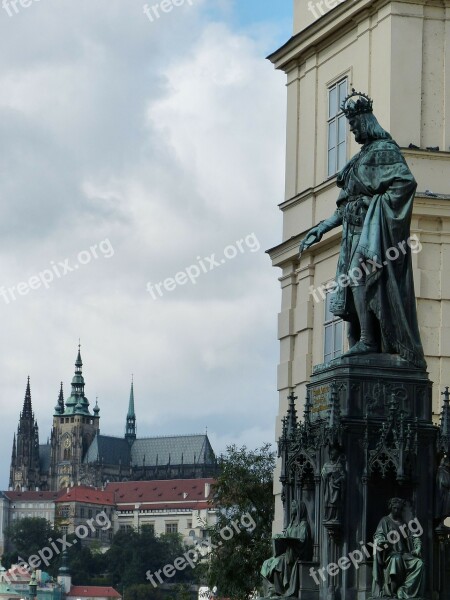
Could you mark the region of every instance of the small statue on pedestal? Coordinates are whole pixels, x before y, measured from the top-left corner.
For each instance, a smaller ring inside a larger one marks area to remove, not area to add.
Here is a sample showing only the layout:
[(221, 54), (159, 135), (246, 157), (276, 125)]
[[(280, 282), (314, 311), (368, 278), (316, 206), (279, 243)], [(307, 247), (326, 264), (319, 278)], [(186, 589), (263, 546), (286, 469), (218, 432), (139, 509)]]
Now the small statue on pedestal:
[(345, 462), (345, 457), (337, 446), (332, 446), (329, 452), (330, 460), (324, 464), (321, 475), (324, 489), (324, 504), (325, 508), (324, 517), (324, 522), (329, 522), (340, 523), (342, 509), (344, 502), (346, 475)]
[(445, 518), (450, 517), (450, 457), (444, 456), (441, 461), (437, 474), (436, 483), (436, 517), (440, 522), (439, 527), (445, 527), (444, 522)]
[(413, 536), (404, 521), (403, 516), (405, 501), (399, 498), (394, 498), (389, 501), (390, 514), (382, 518), (374, 535), (375, 551), (373, 570), (373, 598), (385, 598), (406, 600), (413, 599), (422, 599), (425, 581), (425, 571), (424, 564), (421, 558), (421, 541), (419, 536)]
[(260, 572), (269, 584), (269, 595), (284, 597), (297, 596), (299, 589), (299, 574), (297, 561), (308, 561), (312, 560), (313, 548), (312, 536), (308, 518), (307, 509), (304, 502), (298, 503), (294, 500), (291, 506), (291, 517), (290, 522), (283, 535), (274, 537), (273, 542), (274, 556), (265, 561)]

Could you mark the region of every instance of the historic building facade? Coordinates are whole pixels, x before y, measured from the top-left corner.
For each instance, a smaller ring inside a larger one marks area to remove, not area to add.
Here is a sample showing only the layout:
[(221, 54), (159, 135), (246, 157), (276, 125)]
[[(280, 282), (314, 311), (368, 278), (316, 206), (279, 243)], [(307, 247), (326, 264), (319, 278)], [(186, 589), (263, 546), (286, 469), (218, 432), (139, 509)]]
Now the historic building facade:
[(134, 387), (132, 382), (128, 410), (125, 421), (125, 434), (123, 438), (99, 434), (100, 410), (97, 403), (91, 412), (85, 393), (85, 385), (82, 369), (83, 364), (79, 348), (75, 364), (75, 371), (71, 387), (71, 395), (64, 401), (62, 383), (53, 417), (53, 426), (48, 444), (39, 444), (39, 431), (32, 408), (30, 380), (28, 379), (23, 407), (20, 416), (17, 432), (14, 436), (10, 472), (9, 489), (18, 491), (31, 490), (54, 491), (78, 485), (101, 486), (110, 481), (133, 481), (176, 478), (181, 479), (215, 476), (217, 462), (207, 435), (192, 435), (138, 438), (136, 434), (136, 418), (134, 402)]
[[(283, 241), (269, 251), (274, 266), (281, 268), (282, 301), (279, 317), (280, 360), (278, 374), (280, 406), (276, 438), (281, 434), (281, 418), (286, 414), (290, 389), (303, 401), (313, 366), (336, 358), (347, 349), (344, 324), (330, 313), (327, 286), (335, 277), (341, 232), (336, 228), (299, 257), (299, 242), (310, 228), (334, 212), (337, 198), (336, 174), (359, 149), (350, 132), (340, 104), (353, 87), (374, 98), (374, 111), (380, 123), (399, 144), (418, 185), (410, 232), (418, 239), (412, 248), (415, 285), (420, 331), (433, 388), (433, 411), (436, 421), (441, 407), (440, 392), (449, 379), (450, 351), (448, 326), (450, 314), (450, 280), (446, 276), (450, 268), (450, 63), (448, 51), (450, 28), (450, 2), (429, 0), (347, 0), (324, 2), (294, 0), (294, 36), (268, 58), (287, 75), (287, 146), (285, 199), (280, 205), (283, 215)], [(282, 502), (277, 502), (275, 530), (282, 530)], [(275, 476), (275, 493), (280, 495), (279, 472)]]

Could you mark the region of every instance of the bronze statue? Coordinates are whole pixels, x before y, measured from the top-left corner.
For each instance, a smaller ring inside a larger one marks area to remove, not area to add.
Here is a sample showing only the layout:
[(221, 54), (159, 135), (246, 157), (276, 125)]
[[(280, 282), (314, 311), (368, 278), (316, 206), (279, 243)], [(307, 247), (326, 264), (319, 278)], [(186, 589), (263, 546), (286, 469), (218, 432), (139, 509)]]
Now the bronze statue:
[(405, 506), (405, 501), (399, 498), (394, 498), (389, 501), (390, 514), (382, 518), (374, 535), (375, 549), (373, 568), (373, 598), (381, 598), (385, 597), (405, 600), (422, 598), (425, 584), (425, 575), (424, 564), (421, 558), (421, 541), (419, 536), (413, 536), (404, 522), (403, 513)]
[(332, 313), (348, 322), (349, 356), (380, 352), (398, 354), (412, 364), (422, 368), (426, 366), (418, 328), (410, 248), (418, 242), (410, 237), (410, 225), (413, 202), (417, 184), (407, 165), (398, 145), (380, 125), (373, 113), (373, 102), (369, 97), (354, 90), (341, 105), (356, 141), (363, 146), (337, 176), (337, 184), (341, 191), (337, 200), (337, 208), (333, 216), (312, 228), (300, 244), (300, 253), (319, 241), (325, 233), (342, 224), (343, 229), (341, 246), (331, 308)]
[(276, 536), (273, 540), (274, 556), (264, 562), (261, 572), (264, 578), (270, 585), (270, 594), (276, 596), (297, 596), (299, 588), (299, 575), (297, 565), (298, 560), (308, 561), (312, 560), (313, 548), (312, 536), (308, 518), (307, 509), (304, 502), (298, 503), (294, 500), (291, 506), (291, 517), (290, 522), (282, 536)]
[(436, 493), (436, 516), (440, 521), (441, 526), (447, 517), (450, 517), (450, 459), (446, 456), (444, 456), (441, 461), (440, 465), (438, 469), (436, 482), (437, 486)]
[(344, 500), (345, 486), (346, 479), (345, 460), (344, 456), (336, 446), (332, 446), (329, 453), (331, 459), (323, 465), (321, 476), (324, 490), (324, 521), (338, 523), (341, 519), (341, 512)]

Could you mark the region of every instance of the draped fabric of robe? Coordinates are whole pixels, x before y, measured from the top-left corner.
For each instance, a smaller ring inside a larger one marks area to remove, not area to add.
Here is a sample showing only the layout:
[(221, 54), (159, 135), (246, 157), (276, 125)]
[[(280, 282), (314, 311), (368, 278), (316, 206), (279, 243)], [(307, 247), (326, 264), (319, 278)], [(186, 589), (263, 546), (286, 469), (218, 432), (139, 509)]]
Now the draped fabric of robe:
[(299, 576), (297, 560), (303, 560), (307, 561), (312, 559), (313, 547), (311, 530), (308, 522), (306, 506), (301, 502), (298, 515), (292, 518), (282, 538), (294, 538), (301, 544), (295, 543), (296, 549), (288, 546), (285, 553), (279, 556), (272, 557), (264, 562), (261, 571), (262, 576), (274, 585), (275, 593), (281, 596), (294, 596), (298, 595), (299, 585)]
[(448, 467), (441, 464), (438, 469), (437, 476), (436, 512), (436, 516), (441, 519), (444, 519), (450, 516), (450, 471)]
[[(410, 245), (410, 225), (414, 196), (417, 185), (396, 142), (390, 139), (370, 141), (355, 155), (338, 175), (337, 185), (342, 188), (338, 201), (338, 211), (343, 217), (343, 237), (338, 264), (336, 280), (338, 286), (331, 305), (331, 311), (345, 320), (352, 320), (355, 316), (351, 289), (339, 283), (339, 276), (348, 275), (352, 259), (356, 251), (364, 259), (366, 279), (366, 298), (369, 308), (375, 315), (380, 325), (381, 332), (382, 352), (396, 353), (417, 367), (425, 368), (426, 364), (420, 339), (417, 318)], [(352, 244), (352, 225), (346, 224), (344, 206), (358, 197), (366, 198), (368, 206), (360, 232)]]
[[(411, 538), (407, 528), (403, 523), (399, 523), (389, 516), (381, 519), (374, 536), (374, 541), (382, 550), (376, 552), (373, 565), (373, 598), (391, 597), (390, 587), (392, 580), (397, 583), (396, 597), (401, 600), (407, 600), (415, 598), (422, 598), (425, 584), (425, 571), (423, 561), (412, 553), (421, 547), (420, 538)], [(399, 539), (397, 543), (392, 543), (389, 538), (390, 532), (397, 532)]]

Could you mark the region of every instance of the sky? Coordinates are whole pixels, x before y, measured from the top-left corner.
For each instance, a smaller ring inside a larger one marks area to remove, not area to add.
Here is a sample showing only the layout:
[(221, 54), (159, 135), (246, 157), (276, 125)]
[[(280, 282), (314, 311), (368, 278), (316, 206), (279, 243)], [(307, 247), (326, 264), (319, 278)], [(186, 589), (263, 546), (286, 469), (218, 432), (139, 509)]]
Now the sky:
[(98, 397), (101, 433), (123, 436), (132, 373), (139, 437), (207, 432), (218, 455), (231, 443), (255, 448), (273, 441), (278, 400), (276, 374), (279, 352), (276, 327), (280, 303), (279, 274), (264, 251), (281, 241), (281, 213), (277, 206), (283, 200), (285, 145), (285, 77), (264, 58), (291, 37), (292, 0), (189, 0), (165, 13), (154, 0), (146, 4), (141, 0), (23, 0), (23, 5), (6, 0), (0, 8), (0, 313), (1, 351), (0, 489), (7, 489), (12, 442), (24, 398), (27, 376), (31, 379), (32, 401), (43, 444), (49, 435), (61, 380), (68, 398), (80, 338), (87, 397), (92, 407)]

